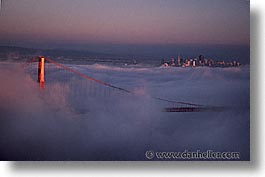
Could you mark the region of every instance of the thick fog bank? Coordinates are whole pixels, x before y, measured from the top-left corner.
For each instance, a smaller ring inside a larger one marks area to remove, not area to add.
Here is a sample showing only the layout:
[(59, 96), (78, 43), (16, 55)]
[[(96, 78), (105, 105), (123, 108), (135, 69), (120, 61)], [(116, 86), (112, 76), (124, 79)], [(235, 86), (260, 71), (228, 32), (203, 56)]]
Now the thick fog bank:
[[(17, 64), (1, 63), (0, 68), (0, 160), (147, 160), (144, 153), (148, 150), (161, 151), (203, 150), (226, 151), (238, 151), (241, 155), (241, 160), (249, 160), (249, 71), (249, 67), (235, 68), (133, 68), (123, 68), (107, 66), (97, 64), (84, 66), (70, 65), (70, 67), (88, 75), (120, 87), (133, 91), (137, 96), (125, 96), (115, 92), (106, 98), (99, 95), (88, 95), (84, 94), (74, 99), (70, 98), (74, 88), (81, 90), (79, 84), (57, 83), (47, 85), (45, 91), (40, 89), (38, 83)], [(205, 105), (224, 106), (232, 108), (226, 111), (220, 112), (180, 113), (166, 113), (161, 111), (164, 105), (151, 100), (153, 96), (176, 100), (196, 103)], [(59, 74), (54, 76), (60, 78)]]

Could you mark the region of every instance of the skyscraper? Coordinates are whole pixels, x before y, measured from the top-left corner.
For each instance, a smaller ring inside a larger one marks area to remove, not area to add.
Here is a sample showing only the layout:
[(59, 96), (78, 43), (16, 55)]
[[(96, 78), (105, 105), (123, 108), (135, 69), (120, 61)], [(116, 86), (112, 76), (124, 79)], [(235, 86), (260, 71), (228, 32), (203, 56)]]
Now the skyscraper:
[(179, 67), (181, 64), (181, 60), (180, 55), (178, 55), (178, 58), (177, 63)]
[(199, 62), (201, 66), (204, 66), (205, 62), (204, 60), (204, 56), (203, 55), (199, 55)]

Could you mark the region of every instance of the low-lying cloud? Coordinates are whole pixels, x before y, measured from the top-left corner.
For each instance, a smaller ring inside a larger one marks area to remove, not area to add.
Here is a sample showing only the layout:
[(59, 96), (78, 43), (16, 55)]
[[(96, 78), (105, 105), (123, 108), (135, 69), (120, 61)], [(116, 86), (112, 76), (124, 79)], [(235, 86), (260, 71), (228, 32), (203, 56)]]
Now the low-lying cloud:
[[(1, 84), (0, 91), (0, 160), (146, 160), (144, 154), (146, 150), (175, 151), (187, 149), (194, 150), (212, 149), (218, 151), (240, 151), (242, 159), (249, 159), (249, 68), (123, 68), (100, 65), (77, 66), (73, 64), (71, 67), (83, 73), (132, 91), (138, 96), (128, 95), (112, 90), (104, 91), (105, 87), (96, 85), (97, 91), (88, 86), (91, 82), (71, 78), (68, 82), (53, 82), (50, 86), (47, 82), (45, 90), (41, 90), (36, 80), (14, 63), (0, 63), (0, 80)], [(167, 113), (161, 112), (162, 107), (170, 105), (152, 100), (153, 95), (178, 101), (192, 102), (205, 105), (228, 106), (233, 107), (231, 111), (217, 112), (189, 113)], [(59, 79), (60, 73), (50, 75), (55, 80)], [(83, 90), (88, 88), (92, 90)]]

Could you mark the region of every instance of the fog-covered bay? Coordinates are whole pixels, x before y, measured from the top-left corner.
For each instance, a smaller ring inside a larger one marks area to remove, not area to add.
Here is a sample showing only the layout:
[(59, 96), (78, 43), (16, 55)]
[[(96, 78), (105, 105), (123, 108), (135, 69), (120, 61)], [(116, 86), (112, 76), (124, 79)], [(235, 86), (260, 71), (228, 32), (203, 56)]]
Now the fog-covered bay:
[[(192, 68), (170, 67), (122, 67), (97, 64), (89, 65), (68, 65), (69, 67), (89, 76), (93, 77), (131, 91), (137, 96), (127, 96), (111, 90), (108, 94), (107, 98), (101, 95), (100, 91), (91, 93), (83, 92), (80, 84), (85, 82), (54, 82), (46, 85), (45, 91), (41, 90), (35, 79), (21, 68), (19, 63), (1, 62), (0, 67), (0, 160), (147, 160), (144, 153), (148, 150), (161, 151), (203, 150), (226, 151), (238, 151), (241, 155), (241, 160), (249, 160), (249, 104), (250, 100), (249, 79), (249, 65), (236, 68), (218, 68), (202, 67)], [(151, 98), (155, 96), (168, 99), (205, 105), (228, 107), (226, 111), (218, 112), (176, 113), (161, 112), (163, 106), (171, 106), (155, 102)], [(56, 81), (63, 77), (60, 73), (52, 73), (46, 76), (52, 77)], [(73, 97), (73, 91), (77, 92)]]

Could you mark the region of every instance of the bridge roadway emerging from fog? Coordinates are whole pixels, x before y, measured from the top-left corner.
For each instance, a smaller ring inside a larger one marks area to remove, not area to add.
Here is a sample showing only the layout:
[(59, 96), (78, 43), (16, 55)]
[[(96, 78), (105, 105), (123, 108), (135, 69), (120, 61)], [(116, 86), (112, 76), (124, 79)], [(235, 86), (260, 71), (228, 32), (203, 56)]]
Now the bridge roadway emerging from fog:
[[(40, 86), (40, 89), (46, 90), (47, 89), (52, 89), (56, 90), (56, 94), (61, 95), (65, 93), (73, 95), (73, 97), (77, 97), (77, 99), (83, 99), (91, 95), (95, 96), (99, 99), (104, 99), (109, 97), (112, 95), (119, 98), (125, 96), (125, 101), (127, 97), (138, 97), (142, 96), (134, 92), (100, 80), (89, 76), (82, 73), (66, 65), (52, 59), (41, 56), (42, 57), (36, 57), (30, 60), (23, 64), (24, 69), (30, 74), (32, 78), (37, 80)], [(162, 112), (193, 112), (216, 111), (220, 111), (221, 109), (216, 107), (206, 106), (192, 103), (184, 102), (180, 102), (154, 96), (149, 99), (159, 102), (157, 103), (164, 106), (160, 108)], [(56, 83), (60, 83), (61, 88), (60, 86), (55, 87)], [(67, 85), (67, 87), (64, 86)]]

